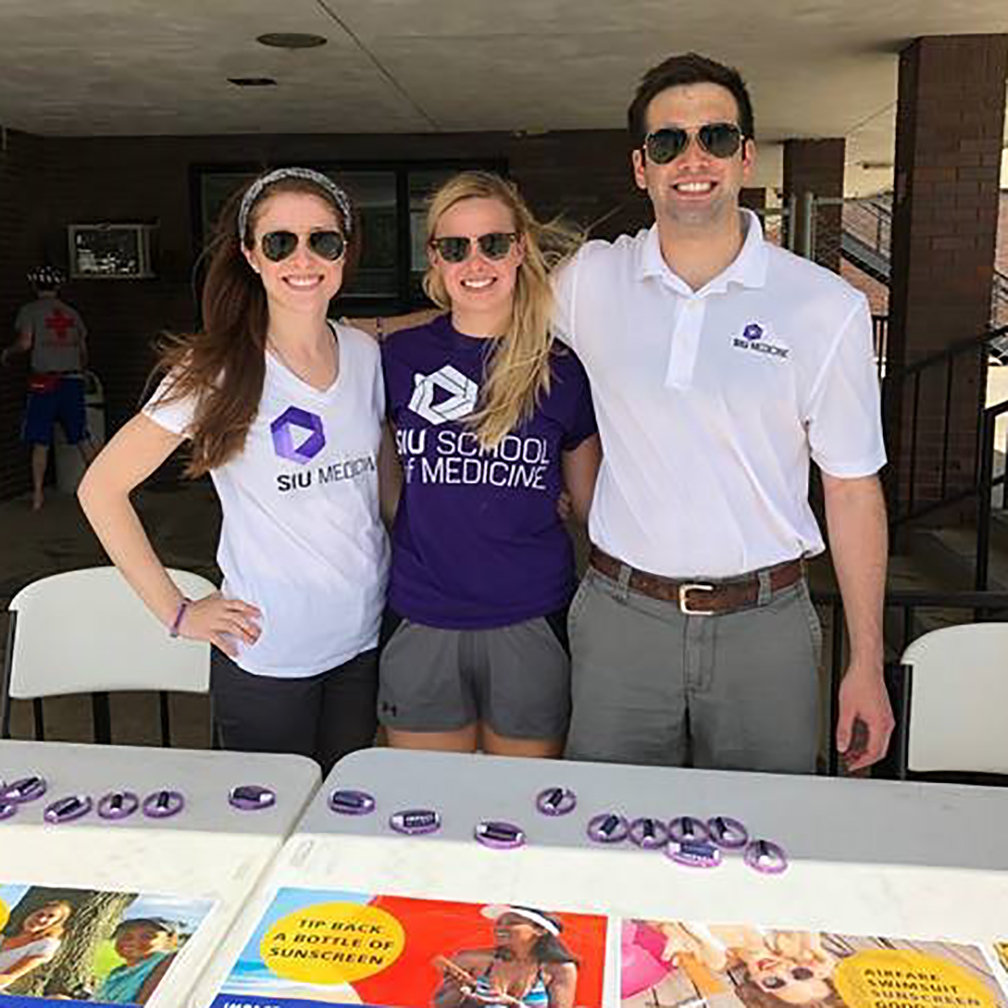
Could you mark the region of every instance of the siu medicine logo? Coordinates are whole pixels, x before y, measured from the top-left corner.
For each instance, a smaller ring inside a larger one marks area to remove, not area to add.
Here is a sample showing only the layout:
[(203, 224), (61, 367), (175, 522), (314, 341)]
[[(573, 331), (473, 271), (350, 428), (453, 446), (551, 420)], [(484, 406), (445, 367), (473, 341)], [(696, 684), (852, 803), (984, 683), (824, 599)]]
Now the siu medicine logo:
[[(279, 457), (305, 465), (320, 452), (326, 443), (322, 420), (318, 415), (291, 405), (271, 423), (270, 428), (275, 452)], [(300, 440), (295, 445), (295, 432)]]
[(358, 479), (376, 472), (376, 457), (373, 452), (323, 463), (314, 469), (306, 468), (308, 463), (318, 455), (327, 444), (321, 416), (291, 405), (269, 425), (277, 457), (297, 463), (302, 468), (296, 471), (279, 473), (276, 477), (277, 489), (282, 493)]
[(439, 425), (451, 420), (461, 419), (474, 411), (478, 393), (477, 385), (451, 365), (445, 365), (430, 375), (414, 374), (415, 389), (409, 404), (409, 409), (434, 425)]
[(790, 348), (777, 344), (766, 338), (767, 334), (766, 328), (758, 322), (750, 322), (744, 326), (741, 336), (735, 337), (732, 342), (735, 348), (751, 352), (769, 355), (781, 359), (786, 359), (790, 353)]

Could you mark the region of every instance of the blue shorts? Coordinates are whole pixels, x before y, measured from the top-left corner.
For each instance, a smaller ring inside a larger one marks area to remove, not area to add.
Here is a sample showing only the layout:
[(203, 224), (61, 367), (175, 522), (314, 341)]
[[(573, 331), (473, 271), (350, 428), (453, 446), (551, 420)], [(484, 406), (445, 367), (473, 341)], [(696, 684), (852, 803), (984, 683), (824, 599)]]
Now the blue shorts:
[(58, 421), (63, 429), (68, 443), (75, 444), (87, 438), (84, 386), (84, 379), (77, 375), (65, 376), (33, 375), (29, 380), (29, 390), (23, 430), (23, 440), (29, 443), (48, 446), (52, 444), (53, 424)]

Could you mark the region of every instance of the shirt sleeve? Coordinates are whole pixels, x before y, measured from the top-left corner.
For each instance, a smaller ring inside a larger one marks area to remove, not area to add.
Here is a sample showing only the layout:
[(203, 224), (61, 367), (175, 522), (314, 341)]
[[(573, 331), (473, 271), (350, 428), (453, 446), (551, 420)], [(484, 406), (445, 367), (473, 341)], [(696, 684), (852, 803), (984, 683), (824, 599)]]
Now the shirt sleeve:
[(80, 335), (81, 340), (85, 340), (88, 335), (88, 330), (80, 314), (74, 309), (73, 313), (75, 324)]
[(866, 300), (861, 296), (842, 326), (811, 389), (805, 414), (811, 457), (826, 474), (841, 478), (856, 478), (877, 473), (886, 463), (881, 417), (879, 380), (874, 356), (871, 320)]
[(170, 432), (180, 436), (188, 436), (195, 413), (196, 401), (194, 395), (165, 402), (174, 382), (173, 374), (169, 374), (163, 378), (154, 393), (142, 409), (142, 413), (157, 424)]
[(551, 321), (551, 332), (559, 340), (571, 347), (575, 347), (575, 308), (577, 277), (580, 258), (580, 253), (559, 266), (551, 275), (553, 298), (553, 309)]
[(562, 440), (563, 451), (572, 451), (587, 438), (597, 433), (598, 430), (588, 378), (583, 366), (574, 353), (568, 349), (564, 356), (564, 369), (561, 378), (570, 383), (571, 407), (569, 413), (569, 424)]

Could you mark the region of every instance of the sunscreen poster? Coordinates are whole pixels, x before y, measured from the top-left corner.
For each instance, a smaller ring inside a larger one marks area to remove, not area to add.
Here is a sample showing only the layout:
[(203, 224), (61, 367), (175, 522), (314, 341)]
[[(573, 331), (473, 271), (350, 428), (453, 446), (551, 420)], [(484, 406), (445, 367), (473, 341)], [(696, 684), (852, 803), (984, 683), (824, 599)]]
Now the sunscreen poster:
[(980, 947), (946, 942), (856, 936), (814, 931), (771, 929), (748, 925), (709, 925), (689, 921), (629, 919), (622, 922), (620, 933), (620, 988), (622, 1008), (696, 1008), (699, 1004), (719, 1008), (946, 1008), (1008, 1008), (1008, 1003)]
[(0, 1008), (36, 1008), (44, 1004), (65, 1004), (69, 1001), (101, 1005), (145, 1005), (174, 965), (177, 956), (211, 909), (212, 901), (122, 891), (0, 883)]
[(536, 907), (454, 902), (348, 892), (285, 888), (278, 891), (212, 1002), (212, 1008), (305, 1008), (336, 1005), (368, 1005), (389, 1008), (480, 1008), (494, 1004), (513, 1008), (550, 1008), (555, 1005), (601, 1008), (607, 922), (604, 916), (560, 912)]

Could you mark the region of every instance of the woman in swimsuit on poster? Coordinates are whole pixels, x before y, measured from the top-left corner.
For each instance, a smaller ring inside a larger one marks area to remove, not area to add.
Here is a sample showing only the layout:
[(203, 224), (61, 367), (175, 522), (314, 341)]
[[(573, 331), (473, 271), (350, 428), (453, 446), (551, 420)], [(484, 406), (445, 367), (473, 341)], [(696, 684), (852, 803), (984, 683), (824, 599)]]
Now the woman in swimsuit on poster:
[(693, 954), (707, 969), (732, 975), (737, 971), (740, 979), (735, 980), (735, 993), (748, 1008), (780, 1008), (784, 1005), (800, 1005), (806, 1008), (829, 1008), (843, 1003), (835, 989), (832, 979), (838, 958), (823, 947), (821, 934), (814, 932), (758, 929), (749, 925), (729, 926), (716, 925), (708, 926), (677, 922), (654, 922), (654, 926), (667, 940), (661, 958), (674, 962), (677, 956)]
[(465, 950), (435, 959), (435, 965), (442, 971), (443, 979), (434, 996), (434, 1008), (482, 1008), (486, 1006), (505, 1006), (509, 1008), (573, 1008), (578, 971), (577, 961), (559, 937), (563, 926), (557, 919), (539, 910), (518, 906), (490, 905), (481, 910), (482, 915), (494, 921), (494, 948)]

